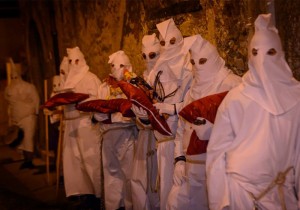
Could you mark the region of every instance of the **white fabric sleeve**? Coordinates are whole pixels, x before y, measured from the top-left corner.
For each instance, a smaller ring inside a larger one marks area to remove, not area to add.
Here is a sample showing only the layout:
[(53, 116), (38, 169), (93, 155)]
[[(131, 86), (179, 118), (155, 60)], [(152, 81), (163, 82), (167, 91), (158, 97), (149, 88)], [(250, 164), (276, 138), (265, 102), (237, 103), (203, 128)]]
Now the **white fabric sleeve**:
[(186, 169), (186, 165), (184, 161), (178, 161), (175, 165), (174, 171), (173, 180), (175, 186), (179, 186), (183, 184), (182, 183), (185, 181), (186, 175), (185, 173)]
[(85, 93), (88, 94), (89, 94), (89, 99), (88, 97), (87, 101), (90, 100), (95, 100), (99, 98), (99, 87), (101, 84), (100, 80), (94, 75), (90, 75), (92, 76), (90, 77), (88, 82), (86, 82), (85, 87)]
[(105, 82), (101, 84), (100, 84), (98, 88), (98, 98), (100, 99), (104, 99), (104, 100), (108, 99), (108, 98), (110, 94), (109, 85)]
[(209, 201), (209, 205), (210, 209), (222, 209), (230, 205), (230, 198), (228, 186), (228, 182), (226, 172), (226, 152), (229, 148), (234, 138), (234, 135), (228, 115), (225, 108), (225, 103), (222, 103), (219, 108), (209, 142), (207, 150), (206, 170), (207, 176), (207, 184)]
[(122, 113), (118, 112), (114, 113), (112, 113), (111, 116), (111, 122), (114, 123), (127, 123), (132, 122), (132, 118), (124, 117), (123, 117)]
[(93, 115), (95, 119), (99, 122), (101, 122), (105, 120), (109, 119), (109, 118), (108, 114), (102, 113), (94, 113)]
[(152, 105), (158, 110), (160, 115), (164, 114), (173, 115), (175, 114), (175, 108), (174, 104), (164, 103), (156, 103)]
[(185, 125), (184, 119), (180, 117), (179, 117), (178, 121), (178, 125), (175, 138), (174, 141), (175, 145), (174, 152), (174, 158), (176, 158), (176, 157), (185, 155), (183, 151), (183, 136)]
[(177, 116), (178, 114), (181, 110), (183, 108), (183, 104), (185, 103), (181, 102), (180, 103), (176, 103), (175, 106)]

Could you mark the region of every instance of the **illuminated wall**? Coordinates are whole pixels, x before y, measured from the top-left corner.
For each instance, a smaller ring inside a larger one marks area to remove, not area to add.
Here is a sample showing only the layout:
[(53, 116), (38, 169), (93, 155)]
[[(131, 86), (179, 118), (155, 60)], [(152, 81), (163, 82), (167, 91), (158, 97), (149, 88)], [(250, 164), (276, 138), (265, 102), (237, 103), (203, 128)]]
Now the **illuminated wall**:
[[(185, 37), (198, 33), (216, 45), (221, 55), (225, 60), (227, 64), (235, 73), (242, 75), (247, 69), (247, 44), (253, 30), (253, 22), (259, 13), (266, 13), (271, 0), (166, 0), (98, 0), (84, 1), (62, 0), (61, 1), (40, 1), (33, 4), (28, 1), (23, 2), (23, 18), (27, 19), (24, 24), (28, 26), (28, 20), (33, 19), (37, 26), (42, 42), (42, 53), (45, 60), (45, 77), (51, 76), (56, 71), (53, 59), (55, 54), (52, 43), (51, 34), (55, 33), (58, 42), (59, 60), (64, 54), (67, 47), (79, 46), (85, 54), (87, 61), (91, 68), (101, 79), (105, 78), (109, 72), (109, 67), (107, 63), (109, 55), (117, 50), (122, 49), (128, 54), (133, 64), (135, 70), (139, 75), (143, 70), (144, 66), (140, 55), (141, 47), (141, 40), (143, 35), (156, 32), (155, 24), (172, 17)], [(297, 42), (299, 28), (299, 12), (296, 8), (300, 7), (300, 2), (294, 1), (275, 0), (275, 4), (277, 16), (277, 25), (284, 40), (288, 59), (295, 70), (295, 74), (299, 79), (299, 53), (294, 47)], [(51, 3), (53, 9), (49, 11), (49, 2)], [(294, 42), (288, 41), (295, 38)], [(28, 53), (30, 58), (30, 49)]]

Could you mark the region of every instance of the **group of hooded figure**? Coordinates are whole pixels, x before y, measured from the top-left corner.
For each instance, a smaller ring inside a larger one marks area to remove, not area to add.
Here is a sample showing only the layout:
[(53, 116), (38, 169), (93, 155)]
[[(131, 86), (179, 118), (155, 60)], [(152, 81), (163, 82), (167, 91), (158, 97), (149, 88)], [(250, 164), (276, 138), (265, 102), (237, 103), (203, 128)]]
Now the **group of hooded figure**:
[[(299, 127), (300, 103), (300, 86), (298, 81), (294, 79), (291, 71), (285, 60), (278, 32), (272, 23), (270, 14), (262, 14), (255, 20), (255, 32), (249, 45), (248, 70), (241, 78), (225, 66), (225, 62), (219, 55), (216, 48), (199, 34), (184, 38), (172, 18), (157, 24), (159, 38), (154, 34), (144, 36), (142, 42), (142, 53), (147, 67), (143, 74), (143, 78), (152, 88), (156, 94), (152, 104), (166, 121), (173, 135), (165, 135), (154, 129), (149, 121), (148, 112), (142, 107), (132, 104), (131, 108), (136, 117), (125, 117), (119, 112), (110, 114), (79, 112), (73, 104), (64, 106), (64, 123), (63, 168), (66, 197), (89, 197), (88, 202), (102, 198), (104, 208), (110, 210), (119, 209), (213, 209), (299, 209), (300, 138)], [(95, 74), (91, 73), (79, 48), (67, 48), (67, 55), (63, 60), (60, 67), (60, 77), (61, 89), (70, 89), (75, 92), (89, 94), (89, 100), (98, 99), (108, 100), (127, 97), (111, 79), (106, 79), (101, 82)], [(197, 100), (228, 91), (212, 121), (199, 116), (201, 123), (191, 123), (179, 115), (180, 111), (193, 102)], [(128, 82), (128, 78), (135, 76), (128, 56), (121, 49), (108, 57), (111, 68), (111, 77), (118, 81)]]

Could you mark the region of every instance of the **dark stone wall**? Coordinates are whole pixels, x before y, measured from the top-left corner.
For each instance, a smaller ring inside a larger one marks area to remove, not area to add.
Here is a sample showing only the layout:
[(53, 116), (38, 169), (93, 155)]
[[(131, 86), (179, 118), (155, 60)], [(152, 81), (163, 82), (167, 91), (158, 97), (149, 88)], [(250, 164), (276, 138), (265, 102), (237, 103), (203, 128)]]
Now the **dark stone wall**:
[[(55, 59), (55, 52), (53, 40), (54, 34), (57, 38), (58, 54), (58, 64), (66, 52), (66, 48), (70, 47), (79, 46), (85, 55), (92, 72), (98, 75), (102, 80), (109, 72), (108, 55), (122, 48), (129, 56), (136, 72), (140, 74), (145, 67), (140, 55), (142, 37), (146, 34), (157, 33), (155, 24), (172, 17), (185, 37), (198, 33), (216, 45), (221, 55), (232, 70), (241, 76), (247, 69), (247, 51), (248, 41), (251, 37), (253, 32), (253, 23), (259, 13), (267, 13), (267, 5), (271, 0), (172, 0), (165, 1), (157, 0), (132, 0), (128, 1), (110, 0), (93, 0), (81, 1), (67, 0), (55, 1), (45, 0), (43, 1), (26, 1), (22, 4), (25, 23), (29, 32), (29, 24), (35, 24), (41, 41), (40, 52), (43, 64), (43, 77), (48, 78), (57, 72), (57, 65)], [(295, 0), (289, 1), (275, 0), (276, 21), (285, 49), (287, 58), (297, 79), (300, 66), (298, 33), (300, 29), (297, 25), (299, 21), (298, 9), (300, 2)], [(31, 59), (30, 50), (33, 44), (27, 42), (28, 63)], [(27, 41), (30, 35), (28, 31)]]
[(251, 22), (250, 14), (248, 12), (249, 5), (247, 1), (224, 1), (222, 5), (215, 2), (208, 2), (207, 9), (213, 10), (214, 22), (214, 31), (215, 44), (218, 48), (220, 55), (223, 57), (227, 64), (227, 66), (240, 76), (247, 70), (247, 42), (251, 28)]
[(59, 48), (61, 59), (66, 53), (66, 48), (79, 46), (84, 54), (92, 72), (96, 73), (102, 80), (109, 72), (108, 60), (108, 56), (121, 48), (123, 25), (125, 15), (126, 5), (126, 1), (111, 0), (95, 1), (83, 1), (65, 0), (63, 1), (54, 1), (56, 24), (58, 34)]
[(20, 19), (16, 18), (6, 19), (2, 18), (4, 19), (0, 19), (0, 47), (1, 45), (0, 52), (0, 80), (5, 80), (6, 78), (6, 57), (7, 57), (11, 56), (14, 60), (14, 62), (19, 62), (23, 52), (24, 48), (24, 41), (25, 41), (23, 36), (20, 36), (20, 34), (24, 34), (24, 27), (21, 22)]
[[(41, 104), (44, 103), (46, 98), (49, 98), (51, 89), (50, 90), (51, 82), (49, 79), (47, 83), (43, 81), (51, 78), (56, 72), (54, 43), (55, 25), (54, 27), (51, 11), (51, 1), (45, 0), (38, 1), (32, 0), (26, 1), (19, 1), (21, 10), (21, 21), (25, 28), (25, 33), (19, 35), (24, 37), (25, 54), (20, 62), (22, 66), (22, 71), (24, 75), (24, 79), (34, 84), (36, 87), (40, 97)], [(35, 146), (38, 152), (41, 148), (45, 148), (45, 144), (46, 140), (45, 136), (45, 118), (41, 110), (37, 124), (38, 126), (36, 134)], [(47, 90), (45, 93), (44, 84), (47, 84)]]
[(296, 0), (291, 0), (287, 1), (283, 0), (275, 0), (276, 21), (276, 25), (279, 31), (285, 51), (286, 58), (293, 72), (295, 77), (300, 81), (300, 9), (299, 11), (300, 5), (300, 1)]
[[(164, 4), (159, 1), (152, 1), (146, 0), (142, 1), (135, 0), (131, 1), (128, 1), (126, 12), (126, 16), (124, 24), (123, 34), (122, 41), (122, 47), (129, 56), (134, 67), (134, 69), (137, 74), (141, 74), (145, 68), (142, 58), (141, 53), (141, 41), (144, 35), (154, 33), (159, 34), (156, 28), (156, 24), (172, 17), (184, 36), (188, 36), (199, 33), (203, 33), (206, 27), (204, 22), (200, 20), (206, 19), (205, 18), (204, 12), (200, 10), (200, 5), (199, 1), (195, 1), (199, 7), (196, 12), (194, 8), (188, 8), (182, 7), (182, 13), (177, 13), (180, 8), (182, 1), (168, 1), (168, 5), (164, 0)], [(189, 2), (196, 4), (194, 0)]]

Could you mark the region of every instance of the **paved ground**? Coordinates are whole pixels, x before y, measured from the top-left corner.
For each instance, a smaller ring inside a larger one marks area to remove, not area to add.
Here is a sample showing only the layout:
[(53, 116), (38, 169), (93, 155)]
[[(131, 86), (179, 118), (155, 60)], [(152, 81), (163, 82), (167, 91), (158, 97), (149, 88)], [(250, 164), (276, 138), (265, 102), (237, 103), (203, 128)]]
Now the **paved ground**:
[(58, 210), (73, 210), (70, 202), (66, 200), (63, 185), (56, 189), (56, 179), (55, 181), (56, 174), (53, 166), (48, 177), (45, 171), (45, 165), (43, 159), (35, 159), (34, 163), (39, 166), (35, 169), (26, 169), (20, 170), (19, 168), (22, 162), (22, 156), (15, 150), (0, 144), (0, 209), (3, 210)]

